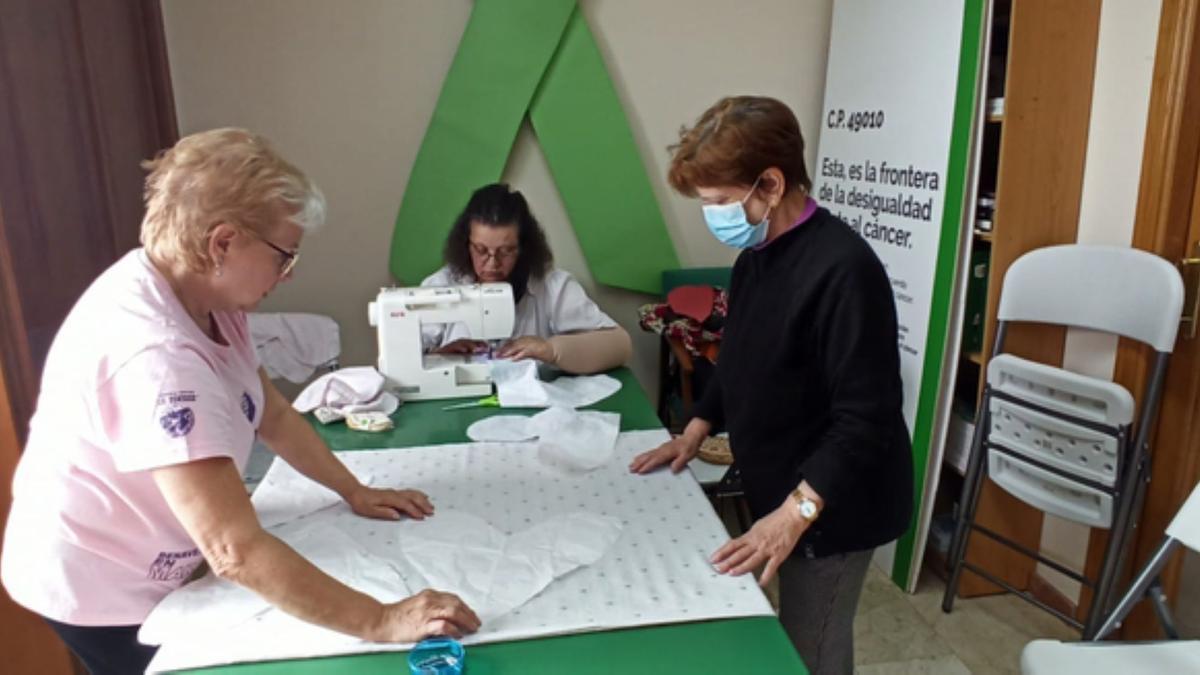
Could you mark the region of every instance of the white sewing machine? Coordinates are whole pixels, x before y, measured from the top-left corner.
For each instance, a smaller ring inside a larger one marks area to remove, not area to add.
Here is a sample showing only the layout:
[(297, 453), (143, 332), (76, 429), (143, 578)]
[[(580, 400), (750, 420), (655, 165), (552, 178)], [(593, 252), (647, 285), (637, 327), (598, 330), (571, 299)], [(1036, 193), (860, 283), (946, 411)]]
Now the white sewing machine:
[(473, 361), (472, 356), (423, 354), (422, 325), (464, 323), (473, 338), (481, 340), (504, 339), (511, 337), (515, 319), (515, 308), (511, 286), (506, 283), (487, 283), (474, 285), (448, 287), (383, 288), (368, 307), (369, 324), (377, 329), (379, 353), (378, 368), (402, 400), (424, 400), (491, 395), (490, 363)]

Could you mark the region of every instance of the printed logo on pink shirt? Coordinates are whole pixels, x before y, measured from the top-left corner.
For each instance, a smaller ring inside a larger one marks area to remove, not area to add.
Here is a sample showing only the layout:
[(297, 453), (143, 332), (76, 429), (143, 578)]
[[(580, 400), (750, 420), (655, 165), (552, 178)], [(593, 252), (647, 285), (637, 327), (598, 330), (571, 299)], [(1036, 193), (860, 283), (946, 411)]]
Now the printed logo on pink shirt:
[(198, 548), (187, 551), (175, 552), (160, 552), (150, 567), (146, 578), (156, 581), (178, 581), (187, 579), (203, 560)]
[(158, 419), (160, 424), (169, 437), (178, 438), (187, 434), (193, 429), (195, 422), (195, 414), (191, 407), (183, 404), (196, 402), (196, 394), (192, 391), (177, 391), (158, 395), (157, 405), (159, 410)]
[(244, 392), (241, 401), (241, 408), (250, 423), (253, 424), (256, 412), (256, 407), (248, 392)]
[(161, 425), (168, 435), (174, 438), (182, 437), (190, 432), (194, 426), (195, 418), (193, 410), (185, 407), (168, 411), (167, 413), (161, 416), (159, 420)]

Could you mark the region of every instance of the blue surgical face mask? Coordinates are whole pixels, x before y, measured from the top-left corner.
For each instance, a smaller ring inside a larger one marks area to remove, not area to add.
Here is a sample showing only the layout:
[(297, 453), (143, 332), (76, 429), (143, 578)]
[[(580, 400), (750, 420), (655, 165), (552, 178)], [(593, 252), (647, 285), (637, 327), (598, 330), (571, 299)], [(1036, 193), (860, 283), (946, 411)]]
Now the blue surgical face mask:
[(757, 178), (749, 192), (739, 201), (726, 204), (711, 204), (702, 206), (704, 217), (708, 228), (715, 238), (727, 245), (738, 248), (749, 248), (757, 245), (766, 239), (769, 222), (770, 207), (759, 224), (750, 224), (744, 208), (745, 202), (757, 187), (759, 181)]

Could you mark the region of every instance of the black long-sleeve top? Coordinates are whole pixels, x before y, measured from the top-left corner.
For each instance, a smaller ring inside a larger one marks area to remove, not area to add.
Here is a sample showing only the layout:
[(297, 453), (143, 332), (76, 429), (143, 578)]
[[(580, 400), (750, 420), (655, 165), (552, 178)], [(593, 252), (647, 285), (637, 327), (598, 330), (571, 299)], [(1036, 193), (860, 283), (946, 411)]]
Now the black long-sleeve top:
[(741, 252), (733, 269), (728, 313), (715, 375), (695, 409), (695, 416), (726, 427), (751, 511), (759, 519), (780, 506), (804, 479), (825, 501), (823, 512), (800, 540), (793, 554), (817, 557), (872, 548), (895, 539), (908, 528), (913, 508), (913, 473), (910, 438), (903, 417), (896, 311), (890, 282), (881, 261), (861, 237), (822, 207), (807, 220), (760, 249)]

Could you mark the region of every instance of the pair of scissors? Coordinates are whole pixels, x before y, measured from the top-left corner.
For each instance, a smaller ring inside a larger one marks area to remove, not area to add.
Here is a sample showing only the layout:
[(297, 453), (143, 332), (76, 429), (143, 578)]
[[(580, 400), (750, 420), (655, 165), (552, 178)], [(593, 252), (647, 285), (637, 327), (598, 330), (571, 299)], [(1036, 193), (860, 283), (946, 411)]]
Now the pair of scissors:
[(500, 407), (498, 395), (494, 394), (487, 397), (474, 401), (450, 405), (442, 408), (443, 411), (482, 407)]

